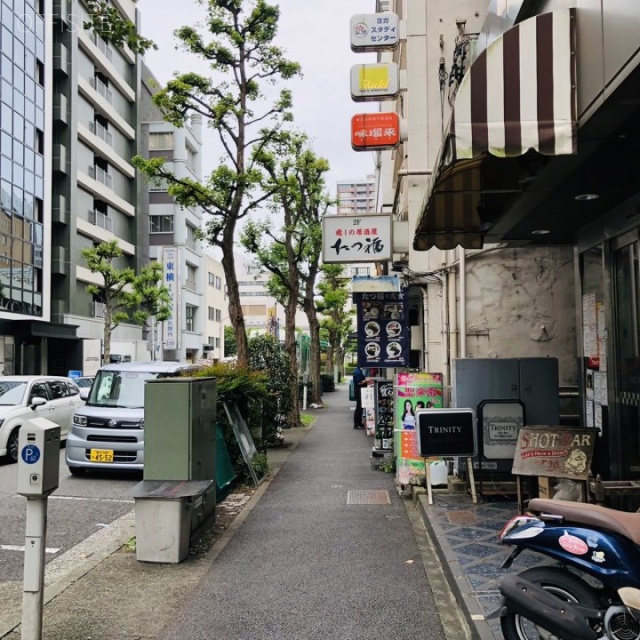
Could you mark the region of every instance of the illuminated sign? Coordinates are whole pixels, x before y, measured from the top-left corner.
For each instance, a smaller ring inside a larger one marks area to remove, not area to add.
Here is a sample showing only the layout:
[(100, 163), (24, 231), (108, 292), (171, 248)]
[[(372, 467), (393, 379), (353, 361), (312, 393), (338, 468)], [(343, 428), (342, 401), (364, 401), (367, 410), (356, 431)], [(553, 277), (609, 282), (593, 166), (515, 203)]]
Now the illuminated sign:
[(398, 15), (389, 12), (369, 14), (359, 14), (352, 16), (350, 23), (351, 31), (351, 49), (355, 52), (382, 51), (396, 48), (399, 44), (400, 40)]
[(373, 112), (375, 113), (360, 114), (353, 116), (351, 123), (351, 140), (352, 148), (357, 151), (364, 150), (394, 149), (400, 142), (400, 119), (398, 114), (393, 112)]
[(355, 102), (374, 101), (397, 98), (399, 92), (399, 66), (395, 63), (391, 62), (380, 64), (370, 64), (354, 65), (351, 69), (351, 97)]
[(391, 260), (392, 248), (392, 231), (391, 216), (384, 214), (360, 216), (326, 215), (323, 219), (323, 263), (329, 263), (375, 262)]

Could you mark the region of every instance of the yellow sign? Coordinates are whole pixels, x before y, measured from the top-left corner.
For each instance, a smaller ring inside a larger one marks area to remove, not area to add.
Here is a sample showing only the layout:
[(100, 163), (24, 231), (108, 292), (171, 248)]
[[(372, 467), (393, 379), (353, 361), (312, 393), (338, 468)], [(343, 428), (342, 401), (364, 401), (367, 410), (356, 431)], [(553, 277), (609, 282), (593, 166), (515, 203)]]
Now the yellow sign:
[(390, 85), (389, 67), (384, 65), (376, 65), (366, 66), (364, 65), (360, 67), (359, 80), (359, 87), (361, 91), (374, 90), (383, 91), (388, 89)]

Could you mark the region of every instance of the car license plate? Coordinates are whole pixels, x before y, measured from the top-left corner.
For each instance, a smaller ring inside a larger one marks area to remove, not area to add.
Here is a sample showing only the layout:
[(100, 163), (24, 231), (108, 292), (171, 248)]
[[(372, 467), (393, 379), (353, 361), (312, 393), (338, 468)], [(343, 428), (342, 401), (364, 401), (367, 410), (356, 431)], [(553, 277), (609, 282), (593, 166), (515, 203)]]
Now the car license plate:
[(113, 463), (114, 454), (114, 450), (90, 449), (90, 460), (94, 462)]

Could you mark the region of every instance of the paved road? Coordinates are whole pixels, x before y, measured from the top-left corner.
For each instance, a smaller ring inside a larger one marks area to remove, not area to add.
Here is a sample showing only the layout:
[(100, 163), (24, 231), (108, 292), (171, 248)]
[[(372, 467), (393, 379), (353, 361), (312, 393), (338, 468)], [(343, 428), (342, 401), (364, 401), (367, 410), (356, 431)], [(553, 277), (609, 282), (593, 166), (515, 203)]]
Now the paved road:
[[(72, 477), (64, 461), (64, 450), (60, 452), (60, 486), (48, 501), (48, 525), (46, 562), (50, 561), (128, 512), (134, 507), (133, 500), (121, 498), (123, 494), (141, 479), (136, 475), (128, 475)], [(26, 499), (15, 493), (17, 465), (1, 462), (0, 467), (0, 554), (0, 582), (11, 581), (21, 581), (23, 576), (23, 551), (25, 531)]]

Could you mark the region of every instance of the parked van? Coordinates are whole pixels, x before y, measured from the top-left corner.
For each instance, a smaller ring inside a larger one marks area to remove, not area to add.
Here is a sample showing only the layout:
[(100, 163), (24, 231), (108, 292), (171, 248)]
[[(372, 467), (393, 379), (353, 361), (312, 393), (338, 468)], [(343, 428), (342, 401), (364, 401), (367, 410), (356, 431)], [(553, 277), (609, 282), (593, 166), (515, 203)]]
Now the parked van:
[(86, 470), (142, 470), (144, 465), (144, 385), (147, 380), (179, 376), (199, 368), (194, 365), (185, 363), (165, 362), (124, 362), (105, 365), (97, 373), (87, 396), (85, 405), (74, 413), (71, 430), (67, 438), (65, 459), (71, 473), (76, 476)]

